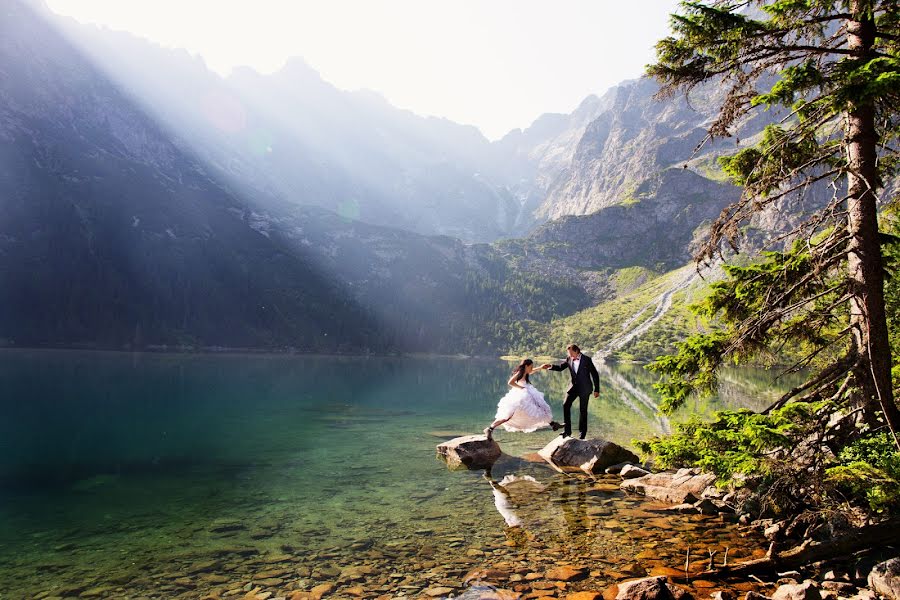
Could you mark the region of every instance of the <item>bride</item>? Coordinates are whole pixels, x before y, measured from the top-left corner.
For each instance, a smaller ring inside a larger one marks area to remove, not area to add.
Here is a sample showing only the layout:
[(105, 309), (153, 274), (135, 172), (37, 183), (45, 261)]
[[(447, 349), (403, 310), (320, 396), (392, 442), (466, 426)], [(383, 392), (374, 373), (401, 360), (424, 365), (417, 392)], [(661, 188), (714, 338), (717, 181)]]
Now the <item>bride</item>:
[(534, 362), (530, 359), (525, 359), (516, 368), (508, 382), (512, 389), (499, 401), (495, 419), (484, 431), (488, 439), (492, 439), (492, 434), (495, 428), (502, 425), (505, 430), (510, 431), (532, 432), (543, 427), (550, 426), (555, 432), (561, 425), (552, 420), (552, 410), (545, 400), (543, 394), (531, 385), (529, 376), (534, 370)]

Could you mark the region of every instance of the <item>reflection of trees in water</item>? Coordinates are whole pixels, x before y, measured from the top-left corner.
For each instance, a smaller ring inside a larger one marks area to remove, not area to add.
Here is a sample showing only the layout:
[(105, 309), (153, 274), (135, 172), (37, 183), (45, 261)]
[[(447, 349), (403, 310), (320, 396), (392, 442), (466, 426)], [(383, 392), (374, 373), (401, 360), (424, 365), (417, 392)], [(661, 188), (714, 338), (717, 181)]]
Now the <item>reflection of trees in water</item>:
[(622, 373), (617, 372), (604, 363), (598, 367), (601, 377), (606, 378), (619, 393), (619, 398), (635, 412), (642, 415), (655, 422), (660, 432), (668, 434), (671, 430), (667, 417), (659, 413), (659, 407), (656, 398), (633, 383)]
[[(670, 431), (669, 419), (658, 411), (659, 396), (653, 386), (658, 377), (638, 364), (611, 364), (599, 363), (600, 380), (600, 398), (591, 398), (589, 427), (591, 432), (609, 435), (613, 441), (628, 443), (632, 438), (657, 433), (666, 433)], [(720, 375), (720, 386), (717, 394), (706, 398), (695, 398), (674, 416), (678, 421), (692, 414), (710, 417), (715, 411), (731, 408), (746, 408), (757, 411), (762, 410), (789, 389), (801, 383), (804, 378), (802, 373), (780, 376), (780, 370), (749, 367), (724, 368)], [(570, 381), (568, 375), (557, 373), (535, 377), (535, 385), (542, 389), (556, 411), (560, 408)]]
[(715, 396), (703, 399), (696, 399), (689, 403), (681, 413), (697, 414), (708, 416), (718, 410), (744, 408), (756, 411), (761, 411), (770, 405), (788, 390), (801, 384), (805, 379), (804, 373), (794, 373), (781, 375), (782, 370), (775, 368), (769, 369), (754, 367), (732, 367), (722, 369), (719, 375), (719, 389)]

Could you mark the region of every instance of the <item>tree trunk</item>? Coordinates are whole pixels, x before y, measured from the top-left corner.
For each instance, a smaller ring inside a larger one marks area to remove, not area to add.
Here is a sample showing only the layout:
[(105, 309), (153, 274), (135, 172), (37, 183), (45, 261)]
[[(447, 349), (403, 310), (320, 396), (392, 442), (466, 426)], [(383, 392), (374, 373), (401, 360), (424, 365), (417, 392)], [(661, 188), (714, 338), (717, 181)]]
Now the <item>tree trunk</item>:
[[(848, 264), (851, 296), (851, 325), (854, 350), (861, 359), (856, 375), (869, 415), (879, 404), (886, 421), (895, 436), (900, 428), (900, 411), (894, 401), (891, 382), (891, 357), (885, 309), (883, 285), (883, 265), (878, 226), (876, 190), (880, 187), (877, 168), (877, 150), (878, 136), (875, 126), (875, 110), (870, 100), (860, 100), (851, 104), (846, 113), (846, 134), (848, 166), (848, 228), (850, 236)], [(847, 22), (848, 36), (848, 47), (855, 59), (871, 59), (875, 40), (875, 25), (866, 0), (852, 0), (851, 13), (856, 16)]]

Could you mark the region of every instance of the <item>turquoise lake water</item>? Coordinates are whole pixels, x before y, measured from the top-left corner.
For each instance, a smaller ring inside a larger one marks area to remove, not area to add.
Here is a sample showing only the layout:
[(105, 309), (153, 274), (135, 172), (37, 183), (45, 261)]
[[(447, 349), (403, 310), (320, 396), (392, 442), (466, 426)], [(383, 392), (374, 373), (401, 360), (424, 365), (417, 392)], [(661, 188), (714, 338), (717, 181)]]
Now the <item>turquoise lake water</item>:
[[(435, 445), (455, 435), (479, 432), (492, 418), (497, 400), (505, 393), (510, 364), (493, 359), (310, 357), (306, 356), (178, 355), (45, 351), (2, 351), (0, 361), (0, 598), (132, 597), (137, 598), (202, 597), (211, 591), (227, 596), (261, 580), (282, 595), (331, 580), (338, 591), (360, 585), (366, 597), (412, 595), (439, 584), (459, 593), (471, 568), (506, 562), (525, 570), (555, 555), (569, 561), (602, 554), (611, 579), (640, 552), (665, 546), (672, 533), (649, 541), (643, 519), (661, 520), (644, 511), (642, 502), (615, 491), (616, 481), (592, 481), (557, 474), (528, 456), (553, 439), (554, 432), (496, 433), (505, 455), (493, 472), (494, 480), (527, 481), (514, 501), (522, 526), (508, 529), (491, 485), (478, 472), (450, 472), (435, 456)], [(632, 439), (667, 430), (671, 423), (655, 412), (651, 377), (638, 366), (603, 367), (602, 396), (590, 402), (589, 434), (628, 445)], [(703, 414), (726, 405), (760, 408), (772, 400), (769, 372), (737, 371), (725, 375), (721, 400), (696, 401), (689, 409)], [(682, 517), (668, 517), (687, 544), (705, 534), (713, 545), (734, 533)], [(560, 418), (566, 375), (546, 372), (532, 378)], [(658, 550), (643, 569), (664, 566), (667, 554)], [(341, 574), (342, 568), (362, 562), (363, 577)]]

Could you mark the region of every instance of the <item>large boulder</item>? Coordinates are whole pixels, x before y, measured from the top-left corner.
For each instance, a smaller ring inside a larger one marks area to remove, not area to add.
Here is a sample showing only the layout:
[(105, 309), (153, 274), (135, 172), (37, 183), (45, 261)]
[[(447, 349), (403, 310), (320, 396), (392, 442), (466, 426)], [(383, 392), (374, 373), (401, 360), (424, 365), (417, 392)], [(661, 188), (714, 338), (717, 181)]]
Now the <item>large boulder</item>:
[(880, 563), (875, 566), (868, 577), (868, 583), (870, 588), (876, 592), (892, 600), (900, 600), (900, 556)]
[(441, 444), (437, 445), (437, 455), (445, 461), (450, 469), (478, 469), (487, 468), (493, 465), (501, 455), (501, 450), (497, 442), (482, 435), (469, 435), (455, 438)]
[(681, 469), (673, 473), (667, 472), (650, 474), (637, 478), (623, 481), (620, 487), (624, 490), (644, 495), (650, 498), (673, 504), (695, 503), (709, 485), (714, 484), (715, 476), (709, 473), (702, 473), (693, 469)]
[(590, 474), (596, 474), (603, 473), (607, 467), (624, 462), (638, 462), (638, 456), (614, 443), (597, 438), (586, 440), (570, 438), (557, 437), (539, 451), (539, 455), (558, 471), (563, 472), (580, 471)]
[(625, 582), (618, 584), (618, 591), (615, 600), (692, 600), (692, 595), (685, 590), (667, 583), (667, 578), (663, 576), (656, 576)]

